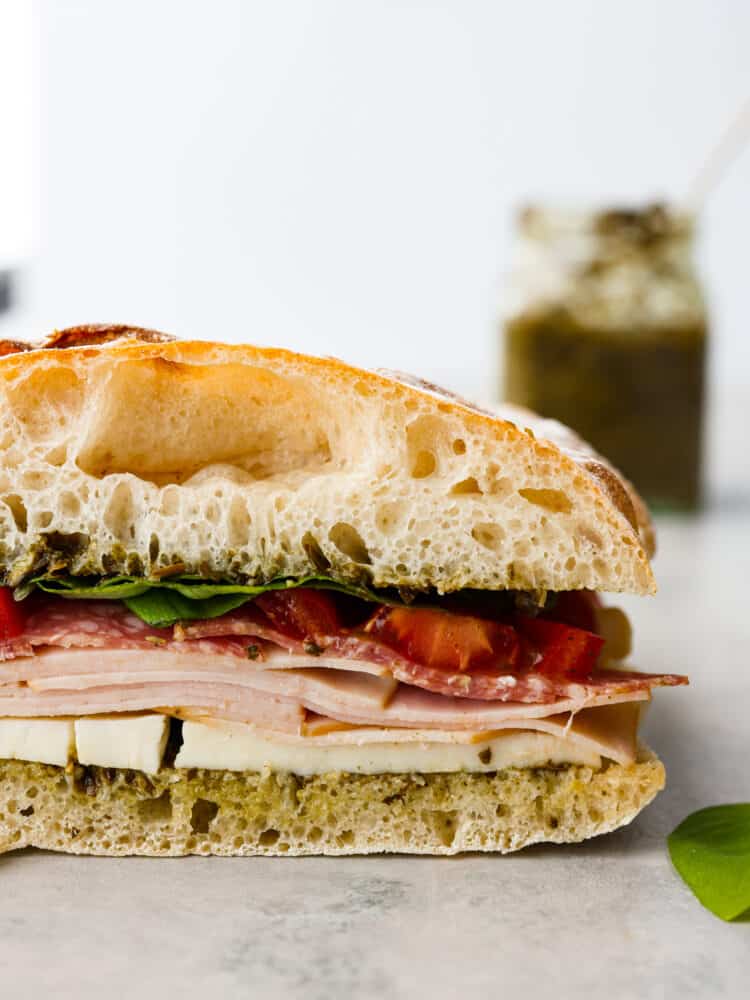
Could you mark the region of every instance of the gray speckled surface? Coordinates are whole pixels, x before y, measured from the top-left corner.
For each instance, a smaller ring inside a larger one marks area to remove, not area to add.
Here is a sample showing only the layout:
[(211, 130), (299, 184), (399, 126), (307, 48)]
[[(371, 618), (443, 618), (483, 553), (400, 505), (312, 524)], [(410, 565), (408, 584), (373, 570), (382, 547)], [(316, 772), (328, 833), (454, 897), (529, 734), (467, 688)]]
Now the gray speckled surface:
[(670, 868), (664, 837), (692, 809), (717, 802), (750, 800), (750, 618), (744, 567), (750, 554), (750, 466), (700, 519), (664, 519), (656, 565), (661, 591), (656, 599), (623, 601), (636, 622), (636, 662), (648, 669), (691, 673), (692, 687), (658, 692), (646, 723), (646, 736), (668, 765), (668, 788), (630, 828), (578, 847), (538, 847), (511, 857), (471, 856), (457, 859), (370, 857), (352, 859), (81, 859), (29, 851), (0, 856), (0, 997), (746, 997), (750, 991), (750, 922), (726, 925), (701, 908)]

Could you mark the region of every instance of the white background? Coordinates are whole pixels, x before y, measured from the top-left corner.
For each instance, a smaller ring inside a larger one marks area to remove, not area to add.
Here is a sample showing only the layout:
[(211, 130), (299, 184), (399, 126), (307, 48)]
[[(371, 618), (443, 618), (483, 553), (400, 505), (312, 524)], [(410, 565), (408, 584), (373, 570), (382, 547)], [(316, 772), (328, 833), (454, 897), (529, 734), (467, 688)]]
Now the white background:
[[(514, 209), (524, 200), (541, 197), (584, 203), (685, 197), (700, 164), (750, 94), (750, 4), (744, 0), (588, 0), (501, 2), (287, 2), (63, 0), (37, 3), (0, 0), (0, 257), (22, 266), (18, 305), (0, 332), (33, 335), (77, 322), (126, 321), (192, 336), (282, 344), (368, 364), (415, 370), (473, 392), (491, 392), (496, 369), (503, 275), (508, 267)], [(699, 257), (714, 311), (714, 385), (750, 385), (749, 279), (750, 149), (739, 158), (705, 208)]]

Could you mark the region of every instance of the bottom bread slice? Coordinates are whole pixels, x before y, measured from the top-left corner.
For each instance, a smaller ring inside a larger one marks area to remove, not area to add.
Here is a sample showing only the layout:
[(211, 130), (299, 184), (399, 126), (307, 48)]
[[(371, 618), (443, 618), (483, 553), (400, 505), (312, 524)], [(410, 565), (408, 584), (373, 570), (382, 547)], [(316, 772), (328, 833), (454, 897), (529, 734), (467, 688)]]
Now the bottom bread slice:
[(466, 773), (361, 775), (336, 773), (303, 778), (290, 774), (167, 769), (152, 777), (141, 772), (77, 766), (70, 768), (16, 761), (0, 761), (0, 852), (29, 846), (80, 854), (113, 855), (336, 855), (392, 852), (445, 855), (469, 851), (509, 852), (537, 842), (575, 843), (629, 823), (664, 785), (664, 766), (650, 750), (641, 747), (637, 762), (628, 766), (607, 762), (597, 769), (581, 765), (507, 769), (492, 773)]

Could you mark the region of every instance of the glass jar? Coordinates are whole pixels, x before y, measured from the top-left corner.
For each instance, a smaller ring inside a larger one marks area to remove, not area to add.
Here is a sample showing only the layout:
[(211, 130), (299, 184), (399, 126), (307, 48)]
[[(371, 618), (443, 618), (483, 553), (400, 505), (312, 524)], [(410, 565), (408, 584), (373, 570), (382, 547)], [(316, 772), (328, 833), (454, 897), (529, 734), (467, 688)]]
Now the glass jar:
[(657, 204), (641, 210), (568, 212), (530, 206), (520, 214), (517, 253), (510, 283), (505, 331), (505, 398), (570, 425), (631, 479), (642, 494), (656, 507), (691, 509), (699, 503), (701, 488), (701, 455), (707, 327), (705, 305), (692, 260), (694, 226), (692, 217)]

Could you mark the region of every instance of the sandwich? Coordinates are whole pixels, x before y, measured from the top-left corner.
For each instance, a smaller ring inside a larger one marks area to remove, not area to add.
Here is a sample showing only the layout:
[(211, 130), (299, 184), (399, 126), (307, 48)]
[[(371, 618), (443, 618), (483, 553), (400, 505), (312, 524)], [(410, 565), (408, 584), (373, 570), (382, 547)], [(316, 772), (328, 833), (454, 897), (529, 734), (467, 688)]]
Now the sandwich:
[(29, 846), (84, 854), (217, 855), (510, 852), (536, 842), (574, 842), (627, 825), (664, 785), (663, 764), (638, 738), (639, 719), (655, 687), (686, 684), (682, 676), (640, 673), (627, 666), (631, 626), (605, 593), (653, 594), (653, 532), (646, 507), (629, 483), (566, 428), (516, 407), (488, 411), (416, 378), (273, 349), (176, 340), (152, 331), (126, 327), (80, 327), (56, 333), (41, 346), (4, 342), (0, 352), (0, 851)]

